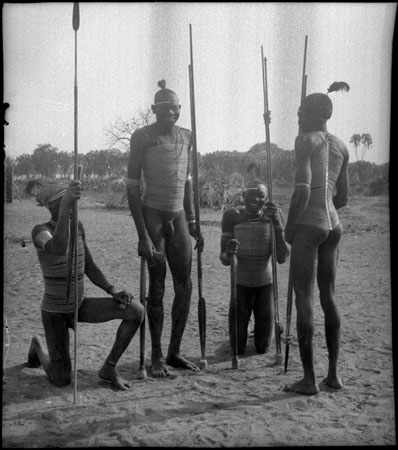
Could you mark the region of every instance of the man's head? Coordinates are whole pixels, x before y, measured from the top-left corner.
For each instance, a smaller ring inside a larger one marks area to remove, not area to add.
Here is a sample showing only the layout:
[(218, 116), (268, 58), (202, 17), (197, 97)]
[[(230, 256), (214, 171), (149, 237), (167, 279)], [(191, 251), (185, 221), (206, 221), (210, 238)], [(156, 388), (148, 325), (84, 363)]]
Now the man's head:
[(321, 93), (314, 93), (305, 97), (300, 106), (298, 112), (300, 131), (304, 132), (317, 131), (322, 131), (326, 129), (326, 123), (332, 115), (333, 109), (333, 105), (331, 100), (328, 95)]
[(263, 207), (268, 198), (268, 191), (266, 185), (261, 180), (255, 180), (257, 181), (252, 181), (247, 184), (246, 189), (244, 193), (244, 198), (246, 210), (250, 214), (257, 214)]
[(38, 193), (36, 197), (39, 206), (43, 206), (47, 208), (50, 212), (53, 217), (58, 215), (59, 208), (61, 200), (65, 193), (67, 189), (67, 185), (62, 182), (52, 182), (54, 183), (49, 183), (43, 186), (41, 190)]
[(156, 93), (154, 99), (154, 103), (152, 106), (152, 110), (156, 117), (156, 122), (160, 125), (166, 128), (171, 128), (177, 121), (179, 117), (180, 113), (181, 105), (179, 104), (179, 100), (175, 92), (170, 89), (166, 88), (166, 84), (165, 80), (160, 80), (158, 85), (161, 89)]

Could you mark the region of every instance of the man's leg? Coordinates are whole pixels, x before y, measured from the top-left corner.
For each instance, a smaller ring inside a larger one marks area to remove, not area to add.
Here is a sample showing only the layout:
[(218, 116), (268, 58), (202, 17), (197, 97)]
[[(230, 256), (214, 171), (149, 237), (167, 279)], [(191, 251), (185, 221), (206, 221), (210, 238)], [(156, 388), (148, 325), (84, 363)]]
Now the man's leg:
[(46, 338), (47, 346), (49, 354), (46, 352), (39, 336), (33, 336), (28, 356), (28, 367), (39, 367), (41, 364), (47, 375), (50, 382), (56, 386), (61, 387), (69, 385), (71, 381), (71, 371), (70, 342), (68, 326), (64, 314), (41, 311), (43, 326)]
[(152, 347), (151, 366), (151, 371), (153, 376), (158, 377), (164, 376), (168, 374), (168, 370), (164, 360), (161, 345), (162, 329), (163, 331), (164, 313), (163, 300), (165, 288), (166, 265), (166, 261), (160, 262), (160, 261), (150, 268), (148, 265), (149, 275), (149, 286), (147, 308), (148, 323), (151, 336)]
[(284, 389), (287, 391), (291, 391), (308, 395), (313, 395), (319, 392), (319, 388), (316, 382), (313, 360), (313, 334), (314, 330), (313, 311), (313, 297), (314, 285), (318, 253), (318, 247), (326, 238), (328, 233), (310, 226), (298, 225), (291, 248), (291, 266), (293, 287), (296, 296), (297, 328), (298, 339), (300, 355), (304, 371), (304, 375), (303, 379)]
[[(151, 362), (151, 372), (154, 377), (162, 377), (168, 375), (168, 369), (165, 363), (161, 346), (161, 340), (163, 327), (164, 315), (163, 299), (165, 290), (166, 260), (161, 261), (159, 260), (153, 266), (148, 263), (149, 279), (149, 286), (147, 304), (147, 310), (148, 324), (151, 336), (152, 349)], [(165, 240), (162, 217), (162, 212), (149, 207), (144, 207), (144, 213), (146, 226), (150, 237), (157, 251), (165, 255)]]
[(85, 298), (79, 310), (79, 322), (94, 323), (101, 323), (116, 319), (120, 319), (123, 321), (119, 325), (114, 343), (110, 352), (99, 372), (100, 379), (111, 382), (117, 389), (126, 390), (131, 387), (131, 383), (123, 379), (116, 370), (116, 366), (120, 358), (130, 343), (139, 328), (144, 316), (144, 311), (142, 305), (138, 302), (134, 300), (124, 309), (121, 308), (119, 303), (112, 298), (109, 297), (105, 298)]
[(339, 249), (339, 244), (342, 233), (342, 226), (340, 225), (331, 232), (325, 243), (320, 246), (318, 254), (319, 262), (318, 261), (317, 280), (320, 292), (320, 299), (325, 318), (325, 332), (327, 345), (329, 356), (329, 363), (328, 374), (324, 381), (324, 383), (333, 388), (337, 389), (341, 389), (343, 385), (337, 373), (337, 363), (339, 352), (340, 330), (340, 316), (335, 299), (335, 282)]
[(192, 249), (191, 238), (188, 231), (184, 211), (176, 215), (171, 225), (171, 231), (169, 235), (166, 235), (166, 253), (170, 269), (172, 275), (175, 295), (172, 308), (172, 326), (170, 342), (166, 362), (170, 365), (177, 368), (186, 368), (197, 372), (199, 369), (196, 365), (189, 361), (180, 354), (180, 347), (183, 335), (189, 315), (192, 291), (191, 269), (192, 263)]
[(256, 291), (253, 309), (255, 324), (255, 329), (254, 333), (255, 345), (257, 353), (262, 354), (268, 352), (271, 344), (274, 326), (274, 315), (273, 288), (273, 284), (262, 286), (255, 289)]

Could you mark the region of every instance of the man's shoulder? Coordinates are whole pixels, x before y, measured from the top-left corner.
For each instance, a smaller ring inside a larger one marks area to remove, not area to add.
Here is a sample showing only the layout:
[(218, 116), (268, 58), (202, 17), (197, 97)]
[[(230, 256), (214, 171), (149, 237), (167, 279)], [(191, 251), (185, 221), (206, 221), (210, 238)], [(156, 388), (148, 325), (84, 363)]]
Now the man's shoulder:
[(345, 144), (340, 138), (335, 135), (329, 133), (329, 140), (331, 141), (335, 148), (336, 148), (342, 151), (343, 152), (348, 152), (347, 148)]
[(189, 140), (190, 140), (192, 132), (188, 129), (183, 127), (177, 126), (176, 125), (177, 130), (179, 130), (183, 136)]
[(50, 232), (51, 234), (54, 230), (54, 228), (49, 221), (45, 223), (43, 223), (35, 225), (32, 230), (31, 233), (32, 240), (34, 241), (36, 237), (40, 233), (44, 231)]
[(310, 132), (308, 133), (300, 133), (296, 138), (296, 146), (295, 144), (296, 149), (301, 150), (312, 149), (320, 145), (321, 143), (325, 141), (325, 134), (322, 132)]
[(227, 210), (223, 213), (223, 218), (226, 220), (233, 220), (235, 221), (244, 218), (245, 214), (245, 207), (242, 205), (240, 205)]
[(142, 127), (137, 129), (132, 133), (131, 138), (137, 139), (141, 138), (148, 138), (151, 129), (151, 125), (146, 125)]

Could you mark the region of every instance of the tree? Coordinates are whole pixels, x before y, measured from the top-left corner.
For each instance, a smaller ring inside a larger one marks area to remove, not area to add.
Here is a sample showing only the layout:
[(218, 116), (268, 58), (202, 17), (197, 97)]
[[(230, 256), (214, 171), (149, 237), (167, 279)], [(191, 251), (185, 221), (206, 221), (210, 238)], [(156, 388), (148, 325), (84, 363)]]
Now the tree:
[(5, 161), (5, 173), (6, 177), (5, 181), (6, 201), (8, 203), (12, 203), (13, 199), (13, 173), (14, 165), (13, 160), (9, 157), (7, 157)]
[(130, 138), (134, 131), (141, 127), (149, 125), (154, 122), (154, 115), (151, 108), (149, 106), (145, 111), (139, 110), (136, 117), (126, 120), (118, 118), (113, 125), (109, 126), (105, 131), (106, 135), (108, 136), (109, 142), (109, 149), (113, 149), (116, 145), (121, 145), (123, 149), (129, 151), (130, 149)]
[(357, 134), (352, 135), (349, 142), (354, 146), (355, 150), (355, 154), (357, 161), (357, 174), (359, 183), (362, 185), (364, 180), (363, 171), (364, 173), (364, 161), (366, 154), (371, 147), (373, 143), (371, 135), (367, 133), (361, 135)]
[(19, 156), (18, 156), (15, 161), (15, 170), (14, 172), (16, 176), (26, 175), (27, 178), (34, 175), (34, 168), (32, 159), (32, 155), (27, 154), (23, 154)]
[(56, 159), (58, 171), (63, 178), (70, 178), (72, 172), (73, 162), (73, 156), (72, 152), (69, 152), (61, 151), (56, 154)]
[(50, 144), (39, 144), (37, 148), (34, 151), (32, 157), (32, 161), (35, 172), (46, 178), (50, 178), (54, 177), (57, 172), (58, 167), (57, 160), (57, 153), (58, 149)]

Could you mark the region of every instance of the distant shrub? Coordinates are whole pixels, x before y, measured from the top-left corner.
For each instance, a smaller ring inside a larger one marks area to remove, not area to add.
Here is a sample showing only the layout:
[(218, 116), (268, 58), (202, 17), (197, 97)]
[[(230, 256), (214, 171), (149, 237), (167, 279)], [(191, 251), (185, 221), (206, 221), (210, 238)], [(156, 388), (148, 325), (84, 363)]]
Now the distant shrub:
[(369, 184), (368, 192), (368, 196), (376, 196), (387, 195), (389, 190), (388, 181), (385, 177), (380, 177), (375, 180), (371, 181)]

